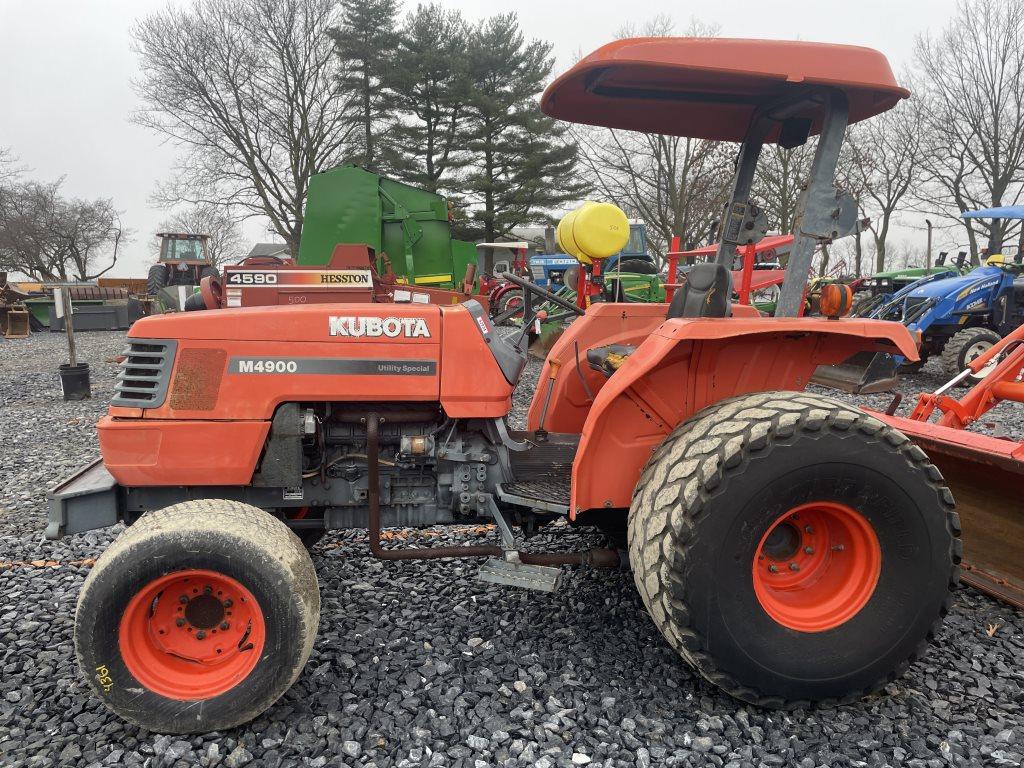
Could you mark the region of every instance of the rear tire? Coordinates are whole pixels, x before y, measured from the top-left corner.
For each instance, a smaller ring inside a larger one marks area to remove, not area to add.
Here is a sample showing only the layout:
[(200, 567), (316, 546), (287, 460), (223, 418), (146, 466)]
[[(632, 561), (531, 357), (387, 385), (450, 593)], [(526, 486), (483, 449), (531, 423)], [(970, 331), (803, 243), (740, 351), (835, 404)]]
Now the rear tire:
[(1001, 340), (1001, 335), (987, 328), (977, 327), (962, 330), (951, 337), (946, 343), (942, 353), (942, 363), (944, 371), (950, 376), (955, 376), (967, 368), (968, 364)]
[(623, 259), (610, 269), (609, 272), (613, 272), (620, 271), (626, 273), (652, 275), (657, 274), (657, 268), (650, 262), (640, 259)]
[(168, 267), (164, 264), (159, 263), (151, 266), (148, 273), (147, 280), (147, 294), (151, 296), (156, 296), (168, 283)]
[(248, 505), (224, 499), (183, 502), (142, 516), (103, 553), (82, 587), (76, 612), (75, 645), (80, 668), (96, 694), (120, 717), (158, 733), (186, 733), (224, 730), (249, 721), (268, 709), (297, 679), (311, 651), (319, 622), (320, 600), (315, 571), (306, 549), (279, 519)]
[[(940, 473), (905, 436), (859, 410), (832, 399), (808, 393), (766, 392), (732, 398), (703, 410), (676, 428), (650, 459), (637, 486), (628, 520), (630, 559), (639, 592), (655, 624), (672, 646), (701, 676), (738, 698), (761, 706), (796, 708), (813, 702), (831, 704), (854, 700), (877, 690), (904, 673), (923, 652), (949, 607), (960, 569), (959, 522)], [(791, 522), (798, 513), (820, 527), (807, 532)], [(777, 541), (768, 534), (787, 525), (793, 541)]]

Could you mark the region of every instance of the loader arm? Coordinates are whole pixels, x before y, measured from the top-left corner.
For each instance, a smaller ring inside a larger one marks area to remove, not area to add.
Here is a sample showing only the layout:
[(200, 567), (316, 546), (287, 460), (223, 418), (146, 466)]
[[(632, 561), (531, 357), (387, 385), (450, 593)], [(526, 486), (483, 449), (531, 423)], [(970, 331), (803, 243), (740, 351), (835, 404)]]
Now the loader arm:
[(651, 452), (677, 425), (704, 408), (732, 396), (759, 391), (805, 389), (818, 365), (832, 365), (860, 351), (881, 352), (916, 358), (916, 346), (910, 333), (900, 324), (861, 319), (831, 320), (820, 318), (735, 318), (727, 319), (672, 319), (659, 325), (597, 393), (585, 421), (573, 473), (571, 511), (573, 515), (592, 508), (627, 508), (639, 475)]

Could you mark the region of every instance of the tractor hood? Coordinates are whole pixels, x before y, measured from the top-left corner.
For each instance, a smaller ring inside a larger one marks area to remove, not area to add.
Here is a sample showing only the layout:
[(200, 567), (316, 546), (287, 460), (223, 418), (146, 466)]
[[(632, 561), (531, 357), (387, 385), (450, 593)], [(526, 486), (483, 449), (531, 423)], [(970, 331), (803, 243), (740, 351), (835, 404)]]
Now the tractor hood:
[(144, 318), (133, 324), (128, 338), (157, 339), (312, 342), (366, 342), (439, 343), (441, 334), (441, 310), (436, 304), (318, 304), (302, 306), (273, 306), (176, 313)]
[(954, 296), (964, 291), (969, 291), (996, 284), (1000, 281), (1003, 273), (998, 267), (981, 266), (966, 275), (933, 281), (912, 290), (907, 295), (911, 298), (935, 298), (940, 299), (950, 296)]

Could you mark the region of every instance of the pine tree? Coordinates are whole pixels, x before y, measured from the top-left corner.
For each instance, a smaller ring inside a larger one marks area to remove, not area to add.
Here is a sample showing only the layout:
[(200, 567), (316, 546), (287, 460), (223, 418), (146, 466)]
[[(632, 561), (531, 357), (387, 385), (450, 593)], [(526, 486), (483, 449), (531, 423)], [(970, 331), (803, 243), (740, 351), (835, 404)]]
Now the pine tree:
[(400, 6), (399, 0), (341, 0), (342, 11), (340, 25), (331, 32), (340, 61), (339, 92), (353, 101), (353, 120), (362, 127), (358, 150), (352, 159), (372, 169), (378, 159), (378, 146), (391, 128), (390, 110), (387, 85), (394, 70), (394, 57), (400, 38), (397, 28), (397, 16)]
[(396, 53), (393, 75), (389, 81), (391, 104), (405, 118), (393, 128), (394, 141), (389, 154), (389, 165), (400, 179), (433, 192), (454, 187), (452, 176), (466, 163), (468, 81), (465, 48), (470, 29), (458, 11), (447, 11), (438, 3), (419, 6), (407, 16), (401, 32), (401, 42)]
[(540, 113), (537, 98), (552, 70), (551, 44), (537, 40), (526, 41), (514, 14), (501, 14), (477, 24), (466, 48), (472, 89), (468, 104), (472, 133), (467, 145), (474, 159), (464, 185), (473, 198), (471, 216), (482, 236), (489, 241), (508, 235), (514, 227), (535, 221), (568, 202), (580, 199), (588, 189), (575, 172), (578, 150), (576, 144), (565, 137), (566, 128)]

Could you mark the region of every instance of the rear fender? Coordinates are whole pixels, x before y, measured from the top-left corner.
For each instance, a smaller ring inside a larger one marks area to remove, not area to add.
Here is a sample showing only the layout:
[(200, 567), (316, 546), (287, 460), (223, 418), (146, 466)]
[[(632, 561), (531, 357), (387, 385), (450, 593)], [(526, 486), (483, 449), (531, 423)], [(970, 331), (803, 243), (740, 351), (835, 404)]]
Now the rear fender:
[[(527, 428), (531, 431), (543, 426), (547, 431), (580, 434), (593, 402), (592, 396), (605, 386), (607, 378), (589, 368), (585, 352), (592, 347), (613, 344), (639, 345), (663, 322), (667, 305), (650, 303), (595, 303), (588, 308), (585, 315), (572, 322), (550, 350), (540, 373), (527, 417)], [(542, 413), (545, 417), (541, 426)]]
[(573, 515), (589, 508), (627, 508), (641, 471), (654, 449), (683, 421), (707, 406), (736, 395), (769, 390), (804, 390), (818, 365), (834, 365), (861, 351), (896, 353), (915, 361), (919, 356), (912, 336), (901, 324), (862, 319), (830, 320), (822, 318), (734, 318), (730, 319), (680, 319), (667, 321), (646, 339), (596, 395), (585, 421), (574, 467), (571, 508)]

